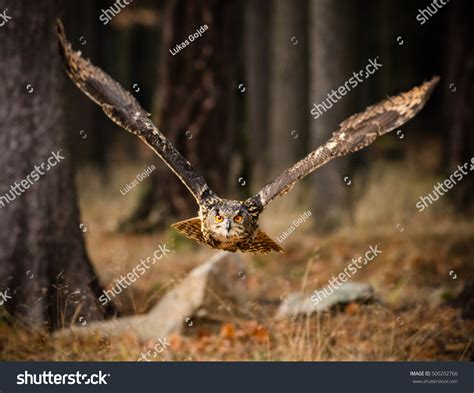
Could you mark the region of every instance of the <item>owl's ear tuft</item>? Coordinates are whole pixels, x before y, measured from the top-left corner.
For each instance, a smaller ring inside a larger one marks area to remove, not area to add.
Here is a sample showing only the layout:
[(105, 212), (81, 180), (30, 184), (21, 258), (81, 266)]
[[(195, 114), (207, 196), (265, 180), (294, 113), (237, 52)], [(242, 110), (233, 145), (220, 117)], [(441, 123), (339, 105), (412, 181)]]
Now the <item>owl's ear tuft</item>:
[(206, 244), (205, 240), (202, 233), (201, 223), (201, 219), (199, 217), (195, 217), (190, 219), (172, 224), (171, 226), (184, 235), (189, 238), (198, 241), (199, 243)]
[(284, 250), (273, 240), (264, 232), (258, 229), (257, 233), (253, 241), (254, 242), (249, 243), (245, 249), (242, 249), (242, 251), (257, 254), (266, 254), (272, 252), (284, 252)]

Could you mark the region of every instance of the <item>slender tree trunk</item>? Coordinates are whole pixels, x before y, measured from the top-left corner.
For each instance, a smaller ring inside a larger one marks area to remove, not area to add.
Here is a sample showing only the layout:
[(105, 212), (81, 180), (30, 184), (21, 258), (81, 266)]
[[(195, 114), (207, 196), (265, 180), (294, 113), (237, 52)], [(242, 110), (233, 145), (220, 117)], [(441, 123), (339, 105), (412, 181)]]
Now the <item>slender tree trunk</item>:
[[(95, 164), (98, 169), (105, 170), (107, 149), (111, 146), (116, 133), (111, 133), (108, 119), (104, 119), (103, 113), (97, 110), (96, 106), (93, 102), (84, 100), (83, 94), (77, 89), (68, 89), (64, 98), (66, 106), (66, 123), (77, 125), (77, 129), (69, 129), (69, 138), (72, 142), (72, 154), (79, 166), (84, 162)], [(91, 58), (99, 64), (103, 64), (103, 54), (101, 50), (104, 31), (102, 24), (89, 23), (97, 18), (98, 6), (98, 0), (90, 0), (86, 2), (71, 2), (67, 5), (68, 11), (64, 13), (63, 21), (68, 30), (73, 45), (81, 50), (84, 56)], [(104, 172), (103, 181), (109, 179)], [(80, 112), (77, 108), (81, 108)]]
[(306, 1), (300, 0), (291, 2), (283, 0), (274, 0), (272, 3), (271, 26), (272, 35), (270, 53), (271, 64), (270, 77), (270, 128), (271, 132), (269, 140), (270, 144), (269, 148), (271, 157), (269, 174), (276, 175), (303, 157), (304, 151), (304, 139), (306, 124), (306, 69), (305, 54), (306, 32)]
[[(168, 2), (164, 13), (163, 40), (160, 75), (154, 107), (154, 121), (176, 147), (206, 178), (213, 190), (222, 194), (228, 190), (228, 180), (233, 138), (231, 113), (233, 106), (233, 97), (235, 93), (234, 78), (235, 63), (232, 33), (236, 29), (233, 2), (214, 0), (199, 2), (188, 0), (173, 0)], [(166, 223), (177, 218), (182, 219), (196, 215), (197, 207), (193, 198), (176, 176), (163, 164), (153, 177), (153, 186), (143, 198), (136, 211), (123, 227), (133, 229), (149, 228), (148, 224), (152, 217), (156, 217), (156, 222), (150, 225)], [(195, 33), (198, 28), (206, 24), (208, 28), (198, 39), (190, 41), (188, 36)], [(174, 55), (169, 52), (187, 39), (189, 44)]]
[[(310, 5), (310, 31), (309, 35), (310, 49), (310, 90), (309, 94), (311, 109), (313, 103), (320, 105), (323, 101), (327, 102), (327, 94), (341, 86), (351, 76), (353, 71), (359, 71), (356, 67), (365, 65), (354, 61), (355, 55), (355, 43), (353, 39), (356, 34), (355, 26), (357, 21), (351, 21), (356, 7), (356, 2), (345, 2), (343, 7), (337, 2), (329, 0), (311, 0)], [(313, 213), (318, 219), (318, 228), (322, 230), (330, 229), (340, 224), (347, 216), (347, 203), (348, 187), (344, 181), (347, 158), (339, 158), (317, 171), (313, 178), (314, 192)], [(344, 96), (325, 111), (321, 109), (321, 114), (316, 120), (312, 115), (310, 119), (311, 147), (314, 148), (327, 141), (332, 132), (336, 130), (339, 123), (354, 110), (357, 92), (351, 91)]]
[[(106, 312), (112, 311), (112, 305), (106, 311), (98, 304), (97, 297), (101, 289), (93, 268), (87, 256), (81, 232), (73, 178), (73, 164), (65, 136), (66, 131), (70, 131), (65, 123), (62, 105), (62, 83), (65, 78), (59, 59), (54, 31), (55, 20), (58, 15), (57, 2), (44, 0), (32, 2), (16, 1), (13, 5), (1, 0), (0, 9), (8, 8), (8, 13), (12, 18), (2, 29), (2, 55), (0, 59), (0, 112), (1, 116), (0, 141), (0, 222), (0, 290), (12, 297), (2, 304), (11, 314), (30, 326), (35, 327), (57, 328), (77, 321), (83, 324), (89, 320), (102, 318)], [(51, 160), (53, 153), (57, 158)]]
[(269, 98), (269, 53), (270, 19), (271, 1), (247, 0), (245, 11), (245, 68), (247, 87), (247, 106), (246, 110), (247, 118), (247, 145), (250, 152), (251, 162), (251, 185), (252, 191), (256, 192), (269, 180), (267, 171), (269, 158), (264, 155), (267, 151), (269, 132), (268, 106)]

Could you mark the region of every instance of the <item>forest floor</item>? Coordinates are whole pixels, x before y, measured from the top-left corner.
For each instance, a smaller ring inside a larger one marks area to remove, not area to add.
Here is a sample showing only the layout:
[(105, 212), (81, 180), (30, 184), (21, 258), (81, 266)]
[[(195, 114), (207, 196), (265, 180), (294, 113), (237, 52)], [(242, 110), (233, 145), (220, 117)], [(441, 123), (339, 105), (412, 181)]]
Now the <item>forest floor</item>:
[[(314, 234), (315, 218), (311, 217), (283, 242), (286, 253), (262, 256), (242, 255), (248, 268), (245, 276), (249, 297), (246, 313), (235, 313), (233, 309), (221, 313), (219, 319), (194, 319), (191, 327), (185, 325), (182, 333), (143, 342), (130, 334), (111, 339), (99, 336), (54, 338), (16, 326), (0, 325), (0, 358), (10, 360), (139, 360), (141, 354), (151, 350), (151, 360), (202, 361), (206, 360), (267, 361), (338, 361), (469, 360), (472, 355), (474, 331), (474, 320), (462, 319), (460, 309), (449, 305), (467, 282), (473, 279), (474, 241), (474, 222), (448, 215), (431, 221), (373, 226), (353, 224), (329, 236), (322, 237)], [(168, 230), (162, 233), (133, 235), (116, 232), (117, 223), (130, 212), (140, 193), (139, 189), (131, 191), (129, 196), (120, 194), (120, 180), (104, 189), (97, 178), (96, 190), (80, 197), (83, 221), (87, 226), (86, 239), (90, 256), (106, 288), (116, 278), (129, 271), (143, 258), (149, 256), (161, 244), (172, 241), (173, 251), (113, 300), (125, 314), (145, 313), (169, 290), (176, 285), (195, 267), (209, 259), (216, 251), (193, 243)], [(358, 271), (353, 280), (368, 283), (374, 288), (376, 301), (370, 304), (351, 303), (338, 309), (307, 317), (278, 320), (274, 316), (282, 299), (294, 291), (310, 296), (315, 289), (324, 287), (332, 276), (340, 273), (353, 257), (358, 257), (375, 244), (380, 244), (381, 255)], [(298, 208), (281, 222), (271, 215), (261, 224), (274, 238), (307, 208)], [(171, 344), (158, 354), (151, 349), (162, 339)], [(122, 179), (132, 178), (137, 168), (132, 168)]]

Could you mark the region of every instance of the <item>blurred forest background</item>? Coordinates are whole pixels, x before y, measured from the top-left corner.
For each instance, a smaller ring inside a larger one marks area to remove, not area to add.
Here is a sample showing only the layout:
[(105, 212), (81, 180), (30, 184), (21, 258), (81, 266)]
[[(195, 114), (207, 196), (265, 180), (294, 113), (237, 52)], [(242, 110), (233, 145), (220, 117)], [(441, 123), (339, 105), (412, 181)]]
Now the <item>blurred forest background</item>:
[[(257, 192), (267, 182), (329, 138), (341, 120), (390, 95), (399, 94), (438, 74), (442, 79), (424, 110), (398, 132), (391, 132), (363, 151), (331, 162), (297, 185), (290, 194), (274, 202), (262, 216), (262, 227), (275, 239), (306, 211), (313, 213), (283, 244), (286, 254), (243, 257), (248, 266), (245, 280), (249, 294), (257, 309), (237, 318), (233, 313), (216, 321), (197, 321), (182, 334), (172, 337), (172, 348), (162, 358), (176, 360), (386, 360), (440, 359), (467, 360), (472, 356), (474, 249), (473, 193), (474, 180), (470, 174), (422, 213), (414, 205), (457, 168), (474, 157), (474, 95), (474, 2), (457, 0), (438, 7), (427, 0), (406, 1), (254, 0), (178, 0), (118, 2), (91, 0), (76, 2), (40, 0), (33, 2), (0, 0), (0, 11), (7, 9), (11, 18), (0, 30), (0, 116), (0, 196), (60, 147), (67, 158), (12, 203), (0, 209), (0, 288), (12, 297), (3, 302), (0, 336), (0, 356), (5, 359), (106, 360), (133, 360), (151, 344), (130, 335), (116, 341), (99, 338), (52, 338), (45, 331), (113, 316), (145, 313), (192, 269), (216, 253), (183, 238), (170, 229), (168, 224), (196, 216), (196, 202), (172, 172), (138, 138), (121, 130), (67, 78), (60, 63), (54, 31), (55, 19), (61, 18), (72, 46), (131, 91), (161, 130), (207, 180), (211, 188), (224, 198), (243, 199)], [(377, 295), (377, 305), (351, 303), (336, 311), (306, 319), (277, 321), (272, 318), (282, 298), (296, 291), (310, 295), (354, 257), (380, 242), (384, 251), (377, 262), (359, 273), (356, 280), (370, 283)], [(166, 241), (173, 244), (173, 253), (103, 309), (96, 299), (119, 276)], [(382, 67), (315, 120), (309, 111), (378, 55)], [(205, 23), (210, 29), (173, 56), (170, 51)], [(158, 169), (127, 193), (122, 190), (152, 163)], [(433, 15), (422, 25), (416, 18), (420, 11), (429, 8)], [(80, 299), (71, 303), (65, 288), (81, 291)], [(114, 10), (115, 15), (104, 25), (104, 10)]]

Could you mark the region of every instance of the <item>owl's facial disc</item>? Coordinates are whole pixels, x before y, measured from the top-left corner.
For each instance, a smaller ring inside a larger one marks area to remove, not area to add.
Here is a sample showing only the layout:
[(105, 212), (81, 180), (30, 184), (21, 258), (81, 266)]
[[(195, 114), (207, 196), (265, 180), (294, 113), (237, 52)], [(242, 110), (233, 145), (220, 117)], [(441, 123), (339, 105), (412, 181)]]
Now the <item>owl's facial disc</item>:
[(229, 204), (227, 205), (217, 206), (212, 209), (208, 217), (208, 227), (211, 231), (213, 237), (219, 241), (230, 242), (241, 238), (245, 233), (245, 222), (247, 213), (241, 204)]

